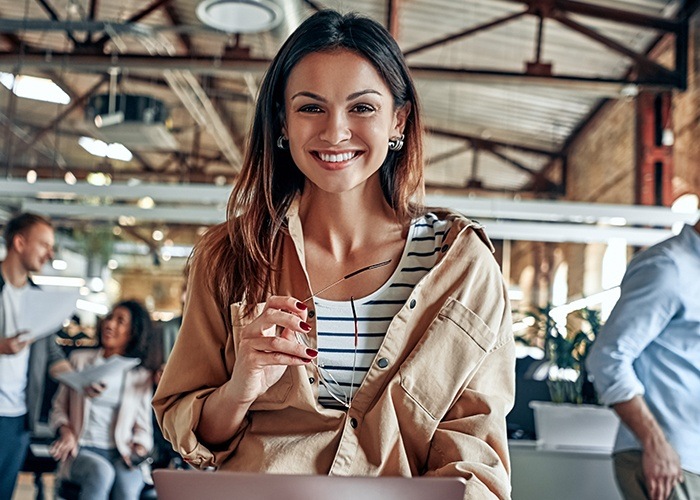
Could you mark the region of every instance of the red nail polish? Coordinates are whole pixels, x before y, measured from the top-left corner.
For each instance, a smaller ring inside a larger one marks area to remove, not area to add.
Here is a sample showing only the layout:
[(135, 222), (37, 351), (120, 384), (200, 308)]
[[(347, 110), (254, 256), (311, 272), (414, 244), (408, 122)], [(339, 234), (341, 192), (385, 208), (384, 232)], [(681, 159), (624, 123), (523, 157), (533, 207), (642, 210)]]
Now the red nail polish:
[(301, 323), (300, 321), (300, 326), (303, 330), (308, 332), (309, 331), (311, 330), (311, 326), (307, 323), (302, 321)]
[(317, 357), (318, 353), (319, 352), (313, 349), (309, 348), (307, 349), (306, 350), (306, 354), (311, 357), (313, 358)]
[(296, 307), (302, 311), (308, 309), (308, 306), (302, 302), (298, 301), (296, 304)]

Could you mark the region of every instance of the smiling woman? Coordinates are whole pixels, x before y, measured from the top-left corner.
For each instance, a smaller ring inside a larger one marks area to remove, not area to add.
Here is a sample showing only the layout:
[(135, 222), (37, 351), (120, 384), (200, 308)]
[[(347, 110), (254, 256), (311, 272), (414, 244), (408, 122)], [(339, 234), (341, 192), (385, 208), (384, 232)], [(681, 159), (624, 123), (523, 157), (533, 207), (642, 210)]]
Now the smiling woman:
[[(402, 134), (411, 104), (395, 109), (391, 91), (373, 65), (366, 59), (349, 50), (339, 49), (335, 51), (309, 54), (292, 70), (285, 90), (285, 119), (282, 132), (288, 139), (290, 152), (295, 164), (308, 180), (306, 184), (310, 196), (323, 196), (323, 192), (336, 194), (359, 191), (379, 169), (386, 157), (389, 140)], [(372, 182), (372, 188), (380, 189), (379, 182)], [(337, 175), (330, 176), (326, 173), (334, 171)], [(374, 197), (381, 199), (380, 190)]]
[[(124, 372), (110, 372), (102, 379), (80, 392), (61, 384), (53, 403), (50, 419), (51, 426), (58, 431), (59, 437), (51, 446), (51, 454), (61, 462), (59, 476), (80, 488), (80, 498), (101, 499), (115, 498), (136, 499), (144, 485), (142, 473), (132, 462), (134, 457), (145, 457), (153, 445), (150, 401), (152, 394), (152, 373), (141, 365)], [(144, 356), (144, 348), (151, 326), (147, 311), (136, 301), (125, 301), (116, 305), (100, 324), (100, 349), (74, 351), (69, 359), (75, 370), (105, 364), (106, 360), (116, 355), (139, 358)]]
[(153, 402), (165, 436), (191, 465), (239, 471), (343, 475), (460, 476), (466, 478), (468, 498), (508, 497), (510, 493), (505, 418), (513, 403), (514, 352), (508, 296), (488, 239), (478, 224), (448, 210), (422, 207), (423, 182), (422, 132), (417, 94), (398, 45), (381, 25), (365, 17), (322, 10), (305, 21), (280, 49), (262, 83), (244, 165), (229, 200), (227, 223), (212, 228), (195, 248), (191, 263), (183, 322)]

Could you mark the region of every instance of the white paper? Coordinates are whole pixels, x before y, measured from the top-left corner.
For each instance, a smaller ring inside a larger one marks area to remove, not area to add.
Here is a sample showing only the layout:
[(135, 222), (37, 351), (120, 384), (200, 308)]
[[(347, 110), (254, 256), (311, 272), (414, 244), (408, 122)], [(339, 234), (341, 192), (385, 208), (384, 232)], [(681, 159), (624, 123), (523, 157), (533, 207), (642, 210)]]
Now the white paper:
[(57, 375), (56, 379), (80, 393), (83, 393), (83, 388), (89, 386), (93, 383), (98, 382), (106, 376), (120, 371), (123, 372), (136, 366), (140, 363), (140, 359), (136, 358), (129, 358), (117, 355), (108, 357), (103, 364), (89, 366), (80, 371), (63, 372)]
[(60, 330), (65, 319), (69, 318), (76, 309), (76, 303), (79, 296), (79, 291), (47, 291), (35, 288), (31, 288), (22, 293), (19, 309), (18, 320), (18, 331), (23, 331), (22, 340), (28, 340), (32, 342), (47, 336)]

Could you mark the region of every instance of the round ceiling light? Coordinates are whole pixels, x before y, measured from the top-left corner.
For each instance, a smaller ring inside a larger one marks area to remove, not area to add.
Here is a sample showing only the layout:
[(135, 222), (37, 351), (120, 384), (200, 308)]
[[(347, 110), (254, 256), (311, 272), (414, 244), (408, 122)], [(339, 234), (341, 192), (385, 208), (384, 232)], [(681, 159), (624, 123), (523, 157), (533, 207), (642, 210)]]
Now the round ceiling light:
[(230, 33), (253, 33), (267, 31), (279, 25), (283, 18), (282, 10), (270, 0), (204, 0), (198, 5), (196, 13), (201, 22), (209, 26)]

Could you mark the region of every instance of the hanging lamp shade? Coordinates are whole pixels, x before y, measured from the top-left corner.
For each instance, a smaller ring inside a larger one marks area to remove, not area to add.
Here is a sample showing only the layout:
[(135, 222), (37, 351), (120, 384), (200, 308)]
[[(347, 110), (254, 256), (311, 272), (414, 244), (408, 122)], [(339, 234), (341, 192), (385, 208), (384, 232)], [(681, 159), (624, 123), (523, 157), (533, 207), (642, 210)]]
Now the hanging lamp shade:
[(201, 22), (211, 27), (230, 33), (254, 33), (268, 31), (276, 27), (281, 23), (283, 16), (282, 9), (270, 0), (204, 0), (198, 5), (196, 13)]

